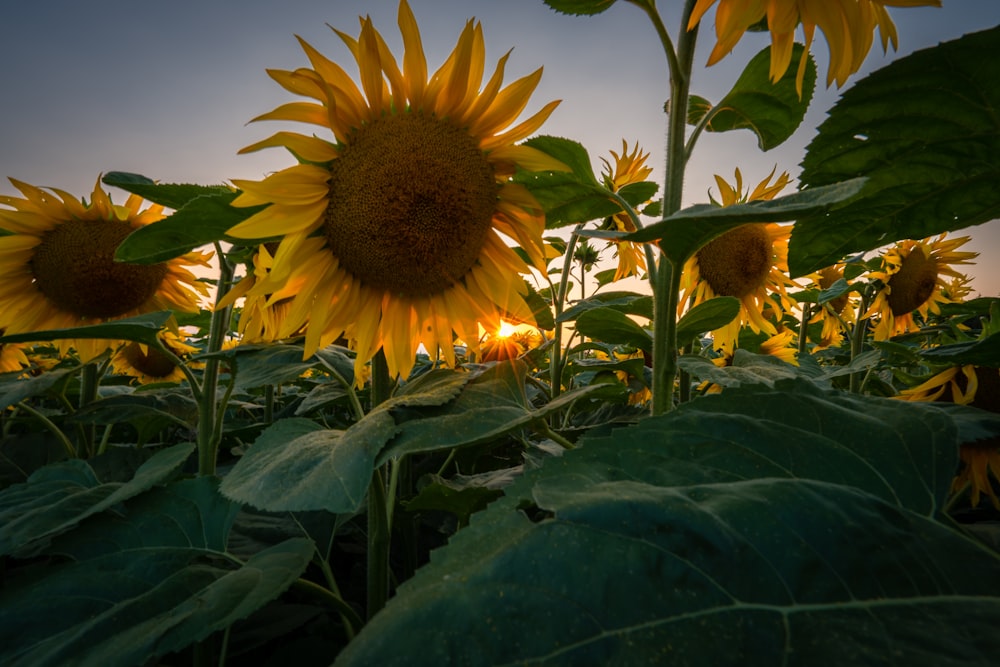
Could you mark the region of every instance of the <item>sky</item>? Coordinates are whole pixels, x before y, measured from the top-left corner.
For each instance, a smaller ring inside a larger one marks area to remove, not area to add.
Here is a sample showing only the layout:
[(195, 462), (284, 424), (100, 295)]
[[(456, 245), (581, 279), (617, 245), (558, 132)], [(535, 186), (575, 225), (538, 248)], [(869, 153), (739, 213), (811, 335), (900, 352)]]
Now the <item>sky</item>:
[[(266, 68), (291, 69), (309, 65), (294, 36), (300, 36), (355, 75), (354, 58), (329, 26), (357, 36), (359, 15), (369, 15), (399, 60), (403, 52), (396, 22), (397, 0), (78, 0), (8, 1), (0, 50), (0, 194), (19, 195), (6, 177), (88, 196), (101, 172), (133, 171), (162, 182), (224, 183), (234, 179), (257, 179), (291, 164), (291, 156), (280, 148), (239, 156), (236, 151), (281, 129), (321, 133), (311, 126), (247, 121), (283, 103), (300, 100), (268, 78)], [(487, 77), (502, 54), (513, 48), (504, 79), (506, 83), (544, 66), (544, 73), (523, 118), (555, 98), (563, 101), (538, 133), (573, 138), (588, 149), (597, 174), (610, 150), (621, 151), (622, 139), (650, 153), (651, 179), (662, 182), (668, 81), (666, 60), (650, 21), (638, 7), (620, 1), (598, 16), (574, 17), (556, 13), (540, 0), (409, 0), (421, 31), (430, 71), (443, 63), (468, 18), (482, 21), (487, 52)], [(826, 43), (818, 33), (812, 49), (821, 73), (813, 102), (800, 129), (783, 145), (764, 154), (749, 131), (702, 135), (687, 172), (683, 205), (706, 202), (716, 173), (731, 181), (734, 168), (741, 168), (745, 183), (755, 184), (775, 168), (797, 177), (805, 148), (842, 90), (824, 87), (827, 64)], [(846, 85), (908, 53), (1000, 24), (1000, 0), (943, 0), (942, 8), (889, 8), (899, 34), (899, 49), (884, 56), (877, 40), (864, 66)], [(767, 44), (766, 34), (747, 34), (729, 57), (709, 68), (703, 67), (715, 40), (711, 22), (700, 31), (692, 93), (717, 101), (729, 90), (746, 61)], [(974, 237), (967, 248), (980, 252), (978, 264), (970, 268), (974, 292), (1000, 297), (1000, 220), (961, 231)], [(676, 40), (681, 0), (658, 0), (668, 29)]]

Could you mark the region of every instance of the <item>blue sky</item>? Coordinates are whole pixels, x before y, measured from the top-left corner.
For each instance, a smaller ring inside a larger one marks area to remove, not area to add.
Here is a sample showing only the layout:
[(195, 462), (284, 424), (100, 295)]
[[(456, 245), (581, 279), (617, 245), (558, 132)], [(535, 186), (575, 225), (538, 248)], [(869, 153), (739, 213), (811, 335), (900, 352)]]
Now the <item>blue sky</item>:
[[(292, 69), (309, 64), (293, 35), (298, 34), (353, 73), (353, 58), (326, 23), (357, 36), (359, 15), (369, 14), (397, 56), (402, 54), (396, 21), (397, 0), (88, 0), (17, 2), (17, 9), (7, 9), (0, 55), (3, 77), (0, 128), (0, 194), (17, 194), (7, 177), (87, 195), (101, 171), (136, 171), (163, 182), (221, 183), (236, 178), (256, 179), (290, 164), (290, 156), (277, 148), (239, 157), (236, 151), (281, 129), (276, 123), (247, 124), (248, 119), (294, 99), (266, 75), (265, 68)], [(622, 1), (595, 17), (571, 17), (555, 13), (540, 0), (409, 0), (421, 29), (430, 69), (436, 68), (450, 52), (465, 21), (473, 16), (483, 23), (490, 72), (495, 61), (513, 46), (505, 80), (511, 81), (544, 65), (544, 76), (526, 112), (530, 113), (552, 99), (564, 100), (540, 132), (577, 139), (589, 150), (595, 165), (624, 139), (650, 151), (655, 180), (662, 176), (667, 80), (665, 60), (652, 27), (640, 9)], [(754, 184), (776, 167), (796, 177), (805, 147), (841, 91), (820, 87), (802, 127), (783, 147), (762, 154), (750, 132), (703, 135), (687, 173), (685, 205), (707, 201), (715, 172), (730, 178), (736, 166)], [(1000, 23), (999, 0), (944, 0), (942, 8), (889, 9), (900, 35), (900, 49), (885, 56), (877, 44), (856, 79), (906, 53)], [(746, 60), (766, 45), (766, 35), (748, 35), (728, 58), (708, 69), (702, 67), (714, 41), (710, 26), (701, 33), (693, 93), (718, 100), (728, 89)], [(1000, 296), (1000, 272), (992, 271), (1000, 245), (1000, 221), (972, 228), (974, 250), (981, 252), (973, 287), (982, 294)], [(659, 0), (668, 28), (676, 34), (680, 0)], [(827, 57), (825, 41), (818, 35), (813, 50), (824, 82)]]

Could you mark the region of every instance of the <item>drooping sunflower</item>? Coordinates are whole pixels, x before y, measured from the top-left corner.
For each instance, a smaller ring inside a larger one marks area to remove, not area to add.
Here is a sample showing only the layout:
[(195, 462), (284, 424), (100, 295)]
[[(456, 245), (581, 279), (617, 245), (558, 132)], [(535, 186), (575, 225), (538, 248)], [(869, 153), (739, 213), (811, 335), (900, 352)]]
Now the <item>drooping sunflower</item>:
[[(897, 398), (910, 401), (947, 402), (971, 406), (1000, 413), (1000, 369), (964, 365), (950, 367), (940, 371), (919, 385), (901, 391)], [(952, 483), (952, 491), (958, 493), (968, 486), (970, 490), (970, 502), (973, 507), (978, 506), (983, 494), (989, 496), (994, 506), (1000, 510), (1000, 499), (992, 486), (990, 476), (1000, 480), (1000, 439), (990, 438), (960, 445), (960, 469)]]
[(883, 270), (870, 272), (870, 278), (881, 280), (883, 285), (864, 317), (879, 316), (874, 329), (875, 340), (884, 340), (919, 328), (912, 315), (917, 312), (925, 319), (929, 313), (940, 314), (940, 303), (956, 302), (956, 295), (962, 294), (968, 278), (952, 266), (970, 264), (979, 253), (956, 250), (969, 241), (969, 237), (946, 239), (945, 232), (935, 239), (925, 239), (920, 241), (904, 240), (889, 248), (882, 256)]
[[(14, 210), (0, 209), (0, 227), (12, 233), (0, 238), (0, 326), (9, 334), (84, 326), (161, 310), (197, 312), (209, 289), (188, 269), (194, 265), (207, 266), (212, 253), (191, 252), (163, 263), (144, 265), (114, 262), (114, 253), (122, 241), (135, 230), (164, 218), (163, 206), (151, 205), (144, 209), (142, 198), (131, 194), (124, 205), (115, 205), (97, 180), (89, 204), (60, 189), (50, 188), (51, 192), (11, 178), (11, 182), (25, 197), (0, 196), (0, 203)], [(77, 339), (57, 342), (63, 356), (73, 347), (84, 362), (116, 344), (107, 340)]]
[[(138, 384), (167, 383), (177, 383), (183, 381), (186, 377), (183, 371), (176, 361), (156, 348), (133, 341), (124, 343), (111, 358), (111, 369), (115, 374), (131, 376)], [(182, 359), (200, 351), (198, 348), (185, 343), (183, 335), (164, 330), (159, 335), (161, 343), (177, 357)]]
[[(627, 143), (623, 138), (621, 155), (613, 150), (609, 151), (614, 161), (614, 166), (605, 158), (601, 158), (604, 165), (602, 176), (605, 186), (613, 192), (617, 192), (622, 188), (628, 185), (645, 181), (652, 172), (652, 168), (645, 165), (650, 153), (641, 151), (637, 143), (629, 152)], [(643, 245), (627, 241), (614, 241), (610, 243), (615, 247), (618, 260), (618, 264), (613, 282), (634, 275), (638, 276), (647, 269)], [(636, 230), (633, 220), (627, 212), (623, 211), (609, 218), (614, 231), (632, 232)]]
[(469, 20), (446, 62), (429, 78), (417, 23), (406, 1), (400, 1), (398, 18), (404, 49), (401, 69), (369, 18), (363, 18), (358, 39), (336, 30), (353, 54), (360, 72), (360, 89), (342, 68), (299, 39), (313, 68), (268, 72), (285, 89), (317, 101), (288, 103), (254, 120), (292, 120), (320, 125), (332, 132), (331, 140), (282, 131), (242, 152), (283, 145), (303, 162), (258, 181), (234, 181), (243, 191), (234, 203), (238, 206), (269, 205), (227, 232), (236, 238), (257, 239), (282, 236), (269, 273), (248, 291), (249, 297), (286, 291), (295, 295), (276, 335), (282, 338), (304, 326), (306, 356), (343, 335), (352, 342), (360, 369), (381, 347), (392, 375), (408, 375), (420, 344), (428, 351), (441, 350), (449, 365), (454, 365), (453, 334), (466, 341), (478, 341), (479, 326), (495, 331), (502, 315), (519, 322), (534, 320), (522, 296), (526, 288), (520, 275), (531, 270), (500, 235), (516, 241), (536, 268), (544, 269), (543, 212), (528, 190), (509, 181), (517, 167), (529, 170), (566, 170), (565, 166), (537, 150), (516, 143), (536, 131), (559, 102), (550, 102), (529, 118), (513, 126), (540, 79), (541, 69), (504, 87), (502, 79), (509, 53), (501, 58), (493, 75), (481, 89), (485, 52), (481, 24)]
[[(25, 353), (23, 345), (13, 343), (8, 344), (0, 344), (0, 373), (17, 372), (30, 365), (30, 362)], [(1, 330), (0, 335), (4, 335)]]
[[(774, 223), (748, 223), (728, 231), (708, 243), (686, 262), (682, 274), (680, 308), (692, 307), (717, 296), (733, 296), (741, 301), (740, 315), (729, 324), (712, 332), (715, 349), (735, 348), (741, 326), (748, 325), (756, 333), (763, 331), (772, 335), (778, 333), (775, 324), (767, 319), (770, 314), (777, 321), (784, 312), (795, 307), (795, 303), (787, 296), (786, 287), (797, 285), (787, 277), (787, 253), (791, 227)], [(789, 182), (788, 173), (783, 173), (772, 183), (773, 171), (751, 192), (743, 194), (741, 170), (735, 169), (735, 188), (719, 176), (715, 176), (723, 206), (752, 201), (773, 199)]]
[[(895, 51), (899, 35), (885, 7), (941, 6), (940, 0), (698, 0), (692, 12), (687, 28), (692, 30), (711, 7), (718, 2), (715, 19), (716, 43), (707, 63), (710, 67), (731, 52), (748, 29), (766, 18), (771, 38), (770, 79), (776, 82), (782, 77), (790, 65), (796, 28), (802, 23), (807, 54), (812, 43), (816, 27), (820, 28), (828, 43), (830, 59), (826, 86), (836, 81), (838, 87), (842, 86), (850, 75), (859, 69), (871, 49), (875, 28), (879, 30), (883, 51), (887, 51), (890, 43)], [(801, 97), (806, 60), (804, 56), (800, 61), (797, 72), (797, 89)]]

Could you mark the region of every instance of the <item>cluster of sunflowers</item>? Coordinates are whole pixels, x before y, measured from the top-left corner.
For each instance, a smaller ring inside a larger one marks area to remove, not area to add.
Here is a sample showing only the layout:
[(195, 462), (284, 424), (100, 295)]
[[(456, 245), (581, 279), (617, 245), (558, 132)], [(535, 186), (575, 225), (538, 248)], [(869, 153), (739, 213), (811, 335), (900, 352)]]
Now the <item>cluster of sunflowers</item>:
[[(541, 78), (541, 69), (504, 86), (506, 54), (484, 81), (485, 48), (481, 24), (469, 21), (445, 63), (429, 74), (417, 22), (406, 0), (400, 0), (398, 19), (405, 54), (397, 61), (370, 19), (363, 17), (358, 37), (336, 31), (355, 57), (360, 83), (302, 39), (309, 67), (267, 72), (281, 87), (307, 100), (290, 102), (253, 119), (307, 123), (324, 129), (325, 137), (282, 130), (242, 151), (284, 147), (296, 160), (259, 181), (236, 179), (224, 193), (235, 221), (217, 234), (212, 253), (189, 243), (167, 260), (145, 263), (116, 260), (127, 241), (169, 219), (154, 183), (144, 183), (153, 204), (134, 192), (119, 206), (98, 181), (88, 199), (10, 179), (22, 196), (0, 196), (0, 329), (9, 340), (0, 347), (0, 368), (12, 383), (59, 368), (87, 368), (91, 382), (109, 372), (131, 378), (147, 392), (189, 386), (201, 410), (195, 428), (201, 473), (211, 473), (225, 433), (235, 460), (246, 450), (243, 432), (225, 427), (225, 419), (257, 413), (251, 399), (229, 403), (240, 373), (260, 350), (294, 350), (291, 383), (325, 374), (340, 381), (335, 398), (354, 411), (330, 420), (344, 427), (374, 409), (402, 387), (394, 407), (408, 408), (405, 386), (440, 368), (460, 372), (515, 365), (525, 368), (529, 400), (543, 404), (582, 387), (600, 387), (555, 419), (527, 419), (548, 442), (572, 449), (576, 430), (616, 421), (636, 423), (653, 411), (658, 376), (666, 376), (679, 404), (738, 384), (736, 372), (823, 376), (839, 390), (909, 401), (948, 401), (999, 412), (1000, 375), (994, 366), (951, 361), (935, 365), (929, 352), (947, 345), (973, 345), (1000, 332), (1000, 305), (973, 298), (965, 267), (977, 254), (962, 249), (969, 237), (906, 238), (793, 280), (787, 263), (794, 223), (753, 221), (729, 226), (672, 267), (664, 258), (665, 240), (634, 241), (645, 217), (668, 217), (680, 208), (679, 192), (666, 186), (660, 200), (650, 182), (649, 152), (626, 141), (603, 159), (601, 176), (586, 186), (597, 202), (573, 219), (556, 221), (556, 205), (531, 176), (577, 178), (581, 169), (560, 143), (529, 141), (560, 102), (552, 101), (519, 120)], [(772, 37), (769, 78), (782, 81), (791, 63), (795, 29), (803, 25), (807, 52), (818, 25), (831, 43), (830, 83), (842, 84), (863, 62), (878, 28), (885, 47), (897, 37), (884, 5), (932, 5), (934, 0), (840, 2), (718, 1), (711, 65), (727, 54), (746, 31), (766, 18)], [(964, 444), (953, 490), (976, 508), (985, 494), (1000, 509), (990, 476), (1000, 477), (1000, 443), (992, 440)], [(716, 174), (716, 209), (774, 202), (793, 179), (775, 168), (751, 190), (737, 167), (732, 182)], [(147, 315), (169, 312), (153, 339), (128, 327)], [(651, 288), (628, 293), (608, 288), (625, 279), (648, 280)], [(697, 0), (688, 18), (691, 31), (716, 1)], [(665, 318), (673, 337), (663, 355), (654, 322)], [(802, 55), (792, 81), (801, 97), (809, 58)], [(436, 408), (455, 397), (443, 390), (426, 401)], [(700, 329), (682, 325), (718, 306)], [(265, 423), (272, 423), (275, 386), (270, 386)], [(330, 349), (351, 362), (345, 367), (322, 355)], [(569, 238), (546, 232), (575, 223)], [(617, 265), (597, 272), (609, 250)], [(439, 470), (455, 463), (451, 452)]]

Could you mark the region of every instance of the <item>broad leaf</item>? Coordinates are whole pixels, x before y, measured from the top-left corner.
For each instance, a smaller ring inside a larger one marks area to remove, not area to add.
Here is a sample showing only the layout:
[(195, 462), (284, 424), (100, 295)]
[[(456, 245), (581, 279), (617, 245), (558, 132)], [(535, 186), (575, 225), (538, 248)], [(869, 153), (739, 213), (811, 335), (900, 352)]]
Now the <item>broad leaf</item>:
[(182, 649), (246, 617), (282, 593), (303, 572), (314, 552), (313, 541), (298, 537), (256, 554), (243, 564), (227, 566), (219, 559), (204, 559), (215, 552), (188, 546), (158, 546), (109, 552), (83, 561), (54, 568), (42, 580), (17, 583), (0, 592), (6, 620), (0, 629), (0, 659), (5, 665), (38, 667), (71, 664), (86, 655), (87, 664), (112, 666), (146, 664), (153, 658)]
[[(792, 53), (792, 63), (798, 63), (804, 53), (807, 62), (803, 85), (803, 94), (801, 99), (796, 90), (797, 66), (789, 67), (778, 82), (772, 84), (770, 77), (771, 48), (767, 47), (759, 52), (747, 65), (732, 89), (708, 114), (705, 130), (711, 132), (721, 132), (745, 128), (756, 134), (761, 150), (766, 151), (778, 146), (788, 139), (800, 125), (811, 100), (816, 80), (816, 65), (812, 58), (799, 43), (794, 43)], [(697, 98), (693, 101), (695, 109), (704, 104), (704, 100)], [(689, 102), (689, 119), (694, 113)]]
[(738, 298), (722, 296), (710, 299), (699, 304), (684, 314), (677, 324), (677, 340), (680, 345), (685, 345), (694, 338), (708, 331), (712, 331), (728, 324), (739, 315), (741, 304)]
[(813, 188), (861, 176), (869, 178), (859, 198), (826, 214), (803, 215), (793, 230), (789, 250), (789, 268), (793, 278), (833, 264), (848, 254), (871, 250), (900, 239), (919, 239), (989, 221), (1000, 216), (1000, 113), (1000, 61), (994, 56), (1000, 48), (1000, 26), (916, 52), (894, 62), (850, 86), (835, 106), (808, 147), (799, 181)]
[(640, 242), (657, 241), (664, 255), (673, 265), (679, 267), (704, 245), (732, 228), (751, 222), (783, 222), (795, 220), (809, 214), (819, 214), (857, 195), (865, 181), (859, 178), (827, 186), (815, 187), (768, 201), (756, 201), (724, 207), (702, 204), (691, 206), (640, 230), (627, 233), (596, 230), (581, 230), (579, 234), (587, 237)]
[(229, 187), (222, 185), (208, 186), (193, 184), (167, 184), (159, 183), (145, 176), (133, 173), (112, 171), (105, 174), (102, 178), (102, 182), (107, 185), (117, 187), (131, 193), (136, 194), (154, 203), (177, 210), (182, 208), (187, 204), (198, 197), (230, 194), (234, 191)]
[(157, 345), (157, 335), (172, 315), (171, 311), (157, 311), (128, 318), (124, 318), (103, 323), (78, 327), (49, 330), (0, 336), (0, 344), (20, 342), (34, 342), (70, 339), (94, 339), (127, 340), (150, 345)]
[(649, 319), (653, 318), (653, 301), (651, 296), (637, 294), (630, 292), (614, 291), (616, 292), (602, 292), (577, 302), (563, 312), (558, 319), (558, 323), (576, 319), (581, 313), (594, 308), (604, 307), (618, 310), (624, 313), (636, 315)]
[(986, 368), (1000, 368), (1000, 333), (995, 333), (984, 338), (972, 341), (943, 345), (927, 350), (920, 351), (920, 356), (930, 363), (939, 364), (965, 365), (969, 364)]
[(546, 5), (561, 13), (573, 15), (592, 15), (601, 13), (610, 8), (616, 0), (544, 0)]
[(195, 449), (192, 443), (182, 443), (160, 451), (137, 469), (133, 478), (126, 482), (112, 481), (102, 482), (87, 462), (77, 459), (52, 464), (36, 471), (24, 483), (11, 486), (0, 492), (0, 554), (26, 555), (37, 549), (41, 542), (73, 527), (87, 517), (112, 507), (169, 479), (180, 467)]
[(576, 319), (575, 326), (578, 333), (584, 336), (607, 343), (617, 345), (625, 345), (652, 353), (652, 337), (650, 333), (629, 317), (623, 313), (611, 308), (594, 308), (583, 312)]
[(357, 511), (365, 497), (379, 452), (396, 430), (395, 421), (387, 411), (374, 411), (344, 431), (324, 429), (310, 420), (295, 418), (284, 419), (267, 428), (242, 457), (223, 481), (220, 491), (228, 498), (268, 511), (293, 511), (324, 510), (335, 513), (351, 513)]
[(6, 408), (28, 398), (43, 395), (57, 385), (79, 374), (79, 368), (68, 368), (51, 370), (34, 377), (24, 378), (22, 372), (4, 374), (0, 383), (0, 408)]
[(774, 389), (731, 390), (686, 404), (682, 409), (600, 437), (584, 437), (579, 447), (528, 472), (438, 551), (340, 655), (335, 665), (654, 664), (744, 665), (751, 655), (755, 664), (833, 665), (881, 663), (885, 656), (917, 666), (990, 664), (1000, 647), (1000, 638), (991, 630), (1000, 620), (1000, 560), (976, 541), (936, 520), (956, 463), (955, 426), (943, 411), (931, 406), (824, 391), (801, 381)]

